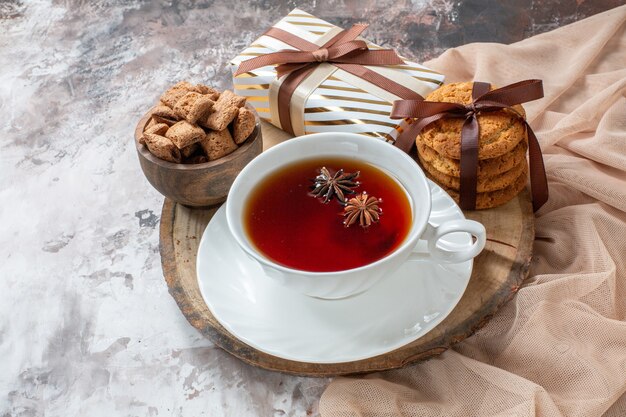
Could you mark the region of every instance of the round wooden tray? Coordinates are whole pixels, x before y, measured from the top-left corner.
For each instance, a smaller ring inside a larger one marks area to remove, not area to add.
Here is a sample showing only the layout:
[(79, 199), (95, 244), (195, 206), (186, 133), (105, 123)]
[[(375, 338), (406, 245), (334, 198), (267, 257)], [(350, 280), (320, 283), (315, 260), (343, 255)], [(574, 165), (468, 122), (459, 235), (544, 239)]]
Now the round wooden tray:
[[(162, 210), (160, 232), (160, 249), (164, 274), (170, 293), (189, 322), (205, 336), (217, 345), (247, 363), (267, 369), (293, 374), (322, 377), (327, 376), (365, 373), (397, 368), (438, 355), (456, 343), (468, 337), (485, 324), (501, 306), (510, 300), (528, 274), (534, 236), (534, 217), (528, 191), (524, 190), (518, 197), (503, 206), (489, 210), (465, 212), (466, 217), (483, 223), (487, 230), (487, 244), (482, 253), (475, 259), (473, 271), (468, 287), (459, 303), (449, 316), (431, 331), (417, 340), (394, 351), (365, 360), (333, 364), (316, 364), (286, 360), (259, 351), (243, 343), (223, 328), (211, 313), (203, 300), (198, 287), (196, 275), (196, 257), (201, 236), (206, 226), (218, 207), (202, 209), (186, 207), (166, 199)], [(283, 132), (263, 122), (264, 147), (267, 148), (289, 137)]]

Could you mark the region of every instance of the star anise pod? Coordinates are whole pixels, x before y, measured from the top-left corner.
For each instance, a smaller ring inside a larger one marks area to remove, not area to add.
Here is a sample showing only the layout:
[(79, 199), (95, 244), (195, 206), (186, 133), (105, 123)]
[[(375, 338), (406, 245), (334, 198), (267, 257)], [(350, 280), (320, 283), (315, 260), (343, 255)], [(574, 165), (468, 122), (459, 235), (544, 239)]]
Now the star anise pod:
[(313, 180), (314, 184), (311, 188), (311, 194), (316, 197), (324, 197), (324, 203), (328, 203), (334, 196), (342, 204), (346, 204), (346, 199), (345, 195), (354, 193), (353, 189), (359, 185), (359, 182), (354, 180), (359, 177), (359, 171), (352, 173), (344, 173), (343, 169), (338, 170), (334, 175), (331, 175), (329, 171), (325, 166), (320, 169), (320, 174)]
[(362, 192), (361, 194), (349, 199), (344, 209), (344, 224), (347, 228), (358, 221), (361, 227), (366, 228), (379, 220), (382, 210), (379, 206), (382, 201), (376, 197), (368, 195), (367, 192)]

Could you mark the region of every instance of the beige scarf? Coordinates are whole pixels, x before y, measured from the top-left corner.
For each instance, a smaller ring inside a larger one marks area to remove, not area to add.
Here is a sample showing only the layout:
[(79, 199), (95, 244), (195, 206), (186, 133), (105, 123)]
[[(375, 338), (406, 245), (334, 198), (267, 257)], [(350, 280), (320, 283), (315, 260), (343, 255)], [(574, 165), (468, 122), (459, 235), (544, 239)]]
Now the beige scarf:
[(524, 79), (538, 78), (544, 81), (545, 98), (525, 105), (529, 120), (542, 144), (550, 188), (550, 199), (536, 215), (535, 256), (528, 279), (517, 295), (482, 330), (437, 358), (400, 370), (374, 374), (360, 378), (338, 378), (329, 385), (320, 402), (321, 416), (418, 416), (422, 417), (513, 416), (626, 416), (626, 236), (626, 5), (541, 35), (510, 45), (481, 43), (466, 45), (449, 51), (426, 65), (447, 75), (447, 81), (481, 80), (502, 86)]

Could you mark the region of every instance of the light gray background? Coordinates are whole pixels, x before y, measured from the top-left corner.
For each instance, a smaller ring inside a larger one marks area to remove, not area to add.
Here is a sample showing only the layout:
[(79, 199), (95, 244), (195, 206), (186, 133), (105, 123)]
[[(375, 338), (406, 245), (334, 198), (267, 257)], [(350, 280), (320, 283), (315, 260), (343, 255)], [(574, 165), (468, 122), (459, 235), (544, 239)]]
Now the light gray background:
[(154, 2), (127, 0), (92, 2), (73, 0), (55, 1), (0, 1), (0, 165), (0, 416), (107, 416), (208, 415), (259, 416), (316, 415), (318, 398), (329, 380), (291, 377), (248, 366), (215, 347), (188, 324), (169, 295), (162, 275), (158, 246), (158, 228), (162, 197), (150, 187), (140, 171), (131, 136), (137, 120), (167, 86), (181, 80), (209, 83), (223, 89), (232, 86), (226, 63), (263, 31), (297, 5), (344, 28), (362, 20), (372, 24), (365, 36), (382, 45), (398, 47), (400, 53), (420, 61), (439, 55), (445, 48), (473, 41), (514, 41), (570, 22), (613, 6), (611, 0), (590, 5), (586, 2), (516, 0), (511, 2), (414, 0), (293, 2), (289, 1), (188, 1)]

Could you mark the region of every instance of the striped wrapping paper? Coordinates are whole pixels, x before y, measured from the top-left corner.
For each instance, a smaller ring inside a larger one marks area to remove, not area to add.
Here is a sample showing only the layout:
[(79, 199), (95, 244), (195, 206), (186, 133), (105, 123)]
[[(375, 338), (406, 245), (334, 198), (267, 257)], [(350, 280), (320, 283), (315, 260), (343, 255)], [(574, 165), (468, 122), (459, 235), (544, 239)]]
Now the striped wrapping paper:
[[(393, 143), (401, 130), (398, 120), (389, 119), (393, 101), (400, 98), (366, 81), (327, 63), (322, 63), (298, 88), (290, 103), (290, 112), (295, 136), (320, 132), (352, 132), (383, 139)], [(255, 107), (261, 118), (280, 128), (276, 97), (280, 81), (276, 77), (274, 66), (267, 66), (233, 77), (235, 93), (246, 97), (249, 103)], [(441, 85), (444, 80), (444, 76), (421, 65), (402, 58), (406, 65), (366, 66), (370, 69), (424, 96)], [(341, 29), (299, 9), (295, 9), (274, 26), (315, 44), (322, 45), (338, 33)], [(274, 38), (263, 35), (231, 61), (233, 75), (242, 61), (284, 49), (295, 49)], [(370, 49), (382, 49), (364, 39)]]

